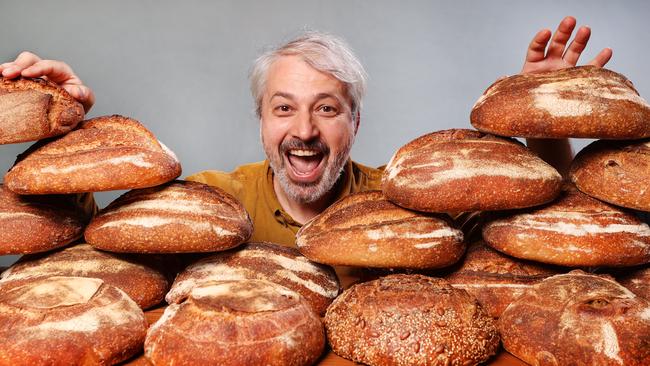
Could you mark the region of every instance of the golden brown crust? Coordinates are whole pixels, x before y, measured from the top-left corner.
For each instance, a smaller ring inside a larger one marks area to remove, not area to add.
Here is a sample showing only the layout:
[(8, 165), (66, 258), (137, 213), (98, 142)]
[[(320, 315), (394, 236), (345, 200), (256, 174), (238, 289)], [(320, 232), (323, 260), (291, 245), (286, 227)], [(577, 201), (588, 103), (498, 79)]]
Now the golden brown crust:
[(324, 350), (325, 339), (322, 323), (317, 315), (300, 295), (274, 283), (256, 280), (241, 281), (209, 282), (193, 288), (186, 299), (180, 304), (171, 304), (160, 319), (149, 329), (145, 343), (145, 357), (155, 365), (240, 365), (312, 365)]
[(650, 137), (650, 107), (646, 101), (641, 98), (628, 79), (622, 75), (609, 70), (592, 66), (582, 66), (554, 71), (531, 74), (520, 74), (499, 80), (489, 87), (476, 103), (472, 110), (470, 118), (473, 126), (479, 130), (497, 135), (539, 138), (563, 138), (570, 137), (616, 139), (630, 139)]
[(650, 211), (650, 189), (647, 189), (650, 178), (650, 139), (632, 141), (606, 141), (602, 140), (593, 142), (578, 153), (571, 166), (570, 177), (579, 190), (591, 196), (616, 205), (644, 211)]
[(520, 208), (533, 206), (549, 202), (559, 194), (561, 186), (561, 177), (558, 172), (519, 143), (513, 140), (483, 134), (477, 131), (458, 129), (452, 129), (428, 134), (408, 143), (397, 151), (385, 169), (382, 181), (382, 189), (387, 198), (398, 205), (414, 210), (430, 212), (461, 212)]
[(553, 276), (534, 286), (508, 307), (499, 320), (499, 327), (504, 347), (507, 351), (531, 365), (650, 365), (650, 302), (637, 296), (610, 278), (592, 275), (579, 271), (573, 271), (568, 274)]
[(499, 340), (495, 322), (466, 291), (454, 288), (444, 280), (418, 275), (397, 274), (355, 285), (338, 297), (328, 309), (325, 319), (328, 340), (334, 352), (344, 358), (370, 365), (474, 365), (485, 361), (498, 350)]
[(246, 241), (252, 233), (252, 223), (243, 205), (221, 189), (201, 183), (177, 180), (166, 184), (150, 188), (129, 191), (114, 201), (97, 215), (88, 226), (85, 232), (85, 239), (93, 246), (100, 249), (119, 252), (150, 253), (215, 252), (229, 249)]
[(5, 176), (5, 183), (10, 190), (20, 194), (76, 193), (151, 187), (167, 182), (179, 176), (181, 172), (180, 164), (172, 152), (165, 147), (143, 126), (135, 120), (125, 117), (114, 115), (99, 117), (86, 121), (76, 130), (62, 137), (33, 150), (13, 167)]
[(302, 227), (296, 235), (296, 244), (301, 253), (311, 260), (319, 263), (366, 267), (409, 268), (441, 268), (455, 263), (462, 255), (465, 249), (462, 232), (454, 227), (444, 216), (420, 213), (404, 209), (388, 201), (380, 191), (367, 191), (349, 195), (335, 203)]
[(640, 297), (650, 301), (650, 264), (635, 268), (627, 268), (623, 270), (616, 271), (614, 274), (618, 282)]
[(58, 85), (47, 80), (26, 78), (8, 79), (0, 76), (0, 144), (14, 143), (39, 140), (45, 138), (59, 135), (69, 132), (84, 118), (84, 107)]

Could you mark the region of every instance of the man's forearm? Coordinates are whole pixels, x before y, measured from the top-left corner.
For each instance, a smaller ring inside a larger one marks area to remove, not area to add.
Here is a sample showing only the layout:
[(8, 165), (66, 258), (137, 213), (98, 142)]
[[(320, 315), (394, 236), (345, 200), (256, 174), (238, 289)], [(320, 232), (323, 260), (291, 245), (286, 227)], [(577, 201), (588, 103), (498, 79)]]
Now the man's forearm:
[(530, 138), (526, 140), (527, 146), (541, 158), (558, 170), (563, 177), (567, 177), (573, 157), (573, 151), (569, 139), (536, 139)]

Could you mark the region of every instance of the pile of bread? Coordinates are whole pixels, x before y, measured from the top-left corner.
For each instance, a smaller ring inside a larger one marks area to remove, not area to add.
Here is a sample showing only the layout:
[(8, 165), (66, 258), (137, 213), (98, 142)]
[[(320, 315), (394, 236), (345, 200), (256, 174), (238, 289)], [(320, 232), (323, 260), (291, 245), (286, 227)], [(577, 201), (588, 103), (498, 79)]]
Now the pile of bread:
[[(305, 224), (297, 234), (298, 250), (269, 243), (247, 243), (253, 228), (243, 205), (218, 188), (175, 179), (182, 173), (177, 157), (137, 121), (119, 115), (83, 120), (83, 108), (62, 89), (38, 78), (0, 81), (0, 144), (42, 139), (20, 156), (0, 187), (0, 254), (26, 254), (0, 277), (0, 364), (115, 364), (142, 352), (152, 364), (309, 365), (319, 360), (327, 344), (341, 357), (369, 365), (471, 365), (488, 361), (501, 347), (529, 364), (595, 364), (650, 365), (650, 227), (631, 210), (650, 211), (650, 107), (622, 75), (596, 67), (580, 67), (547, 73), (515, 76), (495, 82), (476, 103), (470, 117), (475, 130), (444, 130), (416, 138), (397, 151), (386, 168), (381, 190), (348, 195)], [(567, 182), (556, 170), (511, 137), (546, 138), (599, 138), (576, 156)], [(93, 217), (77, 206), (84, 193), (120, 189), (131, 189)], [(343, 291), (332, 266), (367, 268), (368, 279)], [(148, 327), (142, 310), (160, 304), (164, 298), (168, 305), (159, 321)], [(481, 218), (479, 240), (450, 218), (468, 218)]]

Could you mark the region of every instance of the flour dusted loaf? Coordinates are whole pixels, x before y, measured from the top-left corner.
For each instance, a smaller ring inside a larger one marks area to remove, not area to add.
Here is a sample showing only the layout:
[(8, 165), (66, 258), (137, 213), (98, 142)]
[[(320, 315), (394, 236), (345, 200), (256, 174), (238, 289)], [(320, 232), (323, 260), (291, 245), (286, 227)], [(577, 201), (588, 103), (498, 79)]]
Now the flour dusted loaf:
[(164, 263), (154, 256), (119, 255), (97, 250), (86, 244), (78, 244), (70, 247), (46, 254), (25, 256), (0, 275), (0, 285), (14, 287), (37, 279), (58, 276), (99, 278), (107, 284), (114, 286), (122, 290), (142, 308), (146, 309), (160, 303), (169, 289), (171, 281), (163, 271)]
[(336, 299), (328, 309), (325, 319), (328, 340), (333, 351), (340, 356), (366, 365), (475, 365), (485, 361), (498, 350), (499, 337), (494, 320), (486, 314), (477, 301), (464, 290), (454, 288), (444, 280), (420, 275), (395, 274), (352, 286)]
[(458, 212), (511, 209), (534, 206), (548, 202), (555, 198), (560, 192), (562, 178), (558, 172), (519, 143), (514, 140), (487, 135), (477, 131), (460, 129), (451, 129), (428, 134), (411, 141), (396, 152), (385, 169), (382, 184), (382, 189), (387, 198), (398, 205), (414, 210), (432, 212)]
[(85, 226), (89, 219), (82, 211), (75, 206), (71, 197), (59, 196), (20, 196), (7, 189), (4, 185), (0, 183), (0, 255), (33, 253), (46, 251), (63, 246), (81, 237)]
[(609, 141), (601, 140), (593, 142), (578, 153), (571, 166), (570, 177), (579, 190), (591, 196), (616, 205), (643, 211), (650, 211), (650, 189), (648, 189), (650, 180), (650, 139), (633, 141)]
[(155, 365), (216, 365), (231, 366), (247, 365), (251, 366), (262, 365), (295, 366), (313, 364), (323, 351), (325, 343), (323, 326), (318, 316), (300, 295), (278, 284), (259, 280), (243, 280), (239, 281), (207, 282), (194, 287), (182, 302), (170, 304), (160, 319), (149, 329), (145, 343), (145, 357)]
[(617, 271), (615, 274), (617, 281), (624, 286), (640, 297), (650, 301), (650, 265), (646, 265), (640, 267)]
[(67, 93), (64, 89), (52, 82), (42, 79), (23, 78), (11, 79), (0, 77), (0, 144), (34, 141), (63, 134), (73, 129), (84, 117), (84, 111), (83, 106)]
[(332, 205), (319, 215), (304, 225), (296, 234), (296, 244), (300, 252), (313, 261), (333, 265), (386, 268), (439, 268), (453, 264), (461, 257), (465, 249), (462, 232), (452, 226), (450, 222), (441, 215), (429, 215), (404, 209), (388, 201), (380, 191), (367, 191), (347, 196)]
[(550, 276), (560, 273), (560, 268), (548, 266), (533, 262), (520, 260), (507, 256), (496, 251), (479, 241), (472, 244), (468, 247), (466, 255), (458, 266), (443, 276), (453, 287), (463, 289), (475, 297), (490, 316), (497, 318), (501, 315), (508, 305), (520, 296), (533, 285)]
[(212, 281), (240, 280), (249, 279), (265, 280), (279, 284), (302, 295), (318, 315), (324, 315), (326, 308), (340, 292), (340, 285), (335, 272), (331, 267), (311, 262), (294, 248), (285, 247), (277, 244), (267, 243), (247, 243), (233, 250), (218, 253), (202, 259), (189, 266), (177, 276), (171, 289), (166, 296), (167, 303), (179, 303), (195, 286)]
[(633, 214), (590, 197), (572, 188), (567, 188), (559, 199), (540, 208), (516, 212), (486, 223), (482, 228), (483, 240), (492, 247), (514, 257), (552, 264), (574, 267), (589, 267), (604, 266), (611, 267), (632, 266), (650, 262), (650, 227)]
[(140, 351), (145, 337), (147, 325), (142, 311), (123, 291), (104, 283), (101, 279), (76, 277), (55, 277), (41, 278), (22, 285), (5, 290), (0, 285), (0, 365), (24, 366), (49, 365), (111, 365), (126, 360)]
[(592, 66), (583, 66), (541, 73), (515, 75), (498, 81), (488, 88), (476, 103), (472, 110), (470, 119), (473, 126), (479, 130), (497, 135), (542, 138), (564, 138), (569, 137), (615, 139), (636, 139), (650, 136), (650, 106), (637, 92), (630, 81), (622, 75), (609, 70)]
[(615, 365), (638, 366), (650, 364), (650, 302), (637, 296), (610, 278), (591, 275), (578, 270), (569, 273), (551, 277), (534, 286), (507, 308), (499, 320), (499, 327), (504, 347), (508, 352), (532, 365)]
[(181, 166), (174, 153), (157, 140), (154, 135), (136, 120), (118, 115), (99, 117), (83, 122), (78, 129), (60, 138), (45, 144), (38, 144), (26, 152), (21, 159), (5, 176), (5, 183), (10, 190), (20, 194), (46, 194), (91, 192), (149, 187), (161, 184), (178, 177), (181, 173)]
[(182, 181), (174, 181), (167, 184), (155, 187), (130, 191), (122, 195), (99, 213), (90, 223), (85, 232), (85, 238), (88, 243), (99, 249), (118, 252), (150, 253), (211, 252), (225, 250), (236, 246), (247, 240), (252, 233), (252, 224), (244, 206), (234, 198), (219, 188), (196, 182)]

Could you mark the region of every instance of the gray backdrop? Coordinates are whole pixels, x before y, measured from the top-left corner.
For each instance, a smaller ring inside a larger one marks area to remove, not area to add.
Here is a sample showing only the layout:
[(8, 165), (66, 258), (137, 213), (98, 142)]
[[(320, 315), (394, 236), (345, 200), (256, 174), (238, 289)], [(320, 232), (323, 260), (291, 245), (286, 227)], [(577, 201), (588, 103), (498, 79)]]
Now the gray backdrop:
[[(470, 110), (474, 102), (497, 77), (516, 73), (520, 70), (528, 43), (537, 30), (546, 27), (554, 29), (565, 14), (576, 16), (578, 23), (592, 26), (592, 39), (580, 62), (587, 62), (603, 47), (613, 47), (614, 56), (608, 67), (625, 75), (633, 81), (642, 96), (650, 96), (650, 75), (648, 68), (650, 28), (647, 24), (650, 13), (650, 1), (373, 1), (367, 0), (293, 1), (18, 1), (0, 0), (0, 62), (11, 60), (22, 50), (30, 50), (43, 57), (66, 61), (96, 93), (97, 102), (87, 117), (120, 113), (140, 120), (177, 154), (183, 164), (183, 176), (205, 169), (231, 170), (242, 163), (262, 160), (264, 156), (259, 141), (259, 126), (253, 112), (253, 103), (248, 90), (248, 71), (252, 61), (267, 47), (288, 39), (305, 29), (328, 31), (346, 39), (356, 51), (370, 76), (368, 93), (362, 111), (361, 126), (352, 153), (354, 160), (373, 166), (385, 164), (396, 149), (415, 137), (431, 131), (455, 127), (468, 128)], [(16, 155), (25, 150), (30, 144), (0, 145), (0, 169), (10, 169)], [(96, 193), (101, 208), (122, 192)], [(9, 263), (14, 257), (0, 257), (0, 265)], [(577, 151), (587, 141), (573, 141)]]

